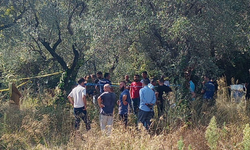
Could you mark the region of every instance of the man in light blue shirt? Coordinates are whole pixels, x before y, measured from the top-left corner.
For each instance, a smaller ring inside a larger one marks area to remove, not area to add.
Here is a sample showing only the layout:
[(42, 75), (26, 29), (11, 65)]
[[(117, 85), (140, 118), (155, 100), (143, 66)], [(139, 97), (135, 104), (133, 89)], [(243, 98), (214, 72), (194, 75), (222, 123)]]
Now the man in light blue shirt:
[(138, 121), (142, 123), (144, 127), (148, 130), (151, 122), (150, 121), (152, 117), (153, 119), (154, 113), (153, 106), (155, 105), (156, 99), (155, 92), (148, 87), (149, 81), (145, 79), (144, 78), (142, 84), (143, 88), (139, 90), (140, 98), (140, 103), (138, 117)]

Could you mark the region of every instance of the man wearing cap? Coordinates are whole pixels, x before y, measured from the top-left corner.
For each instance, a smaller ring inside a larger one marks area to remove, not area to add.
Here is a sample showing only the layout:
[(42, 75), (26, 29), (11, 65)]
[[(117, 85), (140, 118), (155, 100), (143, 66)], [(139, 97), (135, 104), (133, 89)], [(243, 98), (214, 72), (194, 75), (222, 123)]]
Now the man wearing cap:
[(141, 122), (146, 129), (148, 130), (150, 126), (151, 122), (150, 121), (153, 117), (154, 116), (154, 112), (153, 107), (156, 101), (156, 99), (155, 92), (148, 87), (149, 82), (148, 81), (147, 79), (143, 79), (142, 82), (142, 84), (143, 88), (139, 90), (140, 98), (140, 103), (138, 115), (138, 122)]

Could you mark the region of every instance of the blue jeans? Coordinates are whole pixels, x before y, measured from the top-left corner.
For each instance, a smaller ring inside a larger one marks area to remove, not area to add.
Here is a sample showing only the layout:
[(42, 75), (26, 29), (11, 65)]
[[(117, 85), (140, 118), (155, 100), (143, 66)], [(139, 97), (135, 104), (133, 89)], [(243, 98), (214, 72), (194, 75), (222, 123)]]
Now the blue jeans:
[(138, 114), (140, 102), (140, 98), (135, 98), (133, 99), (132, 100), (132, 104), (134, 113), (137, 117)]
[(82, 108), (74, 108), (75, 122), (75, 129), (78, 130), (79, 130), (81, 118), (83, 120), (86, 126), (86, 130), (90, 130), (91, 129), (90, 124), (87, 117), (87, 112), (84, 107), (80, 107)]
[(150, 121), (153, 117), (154, 116), (154, 112), (152, 111), (144, 111), (140, 109), (138, 113), (138, 121), (142, 123), (144, 127), (148, 130), (150, 126), (151, 122)]

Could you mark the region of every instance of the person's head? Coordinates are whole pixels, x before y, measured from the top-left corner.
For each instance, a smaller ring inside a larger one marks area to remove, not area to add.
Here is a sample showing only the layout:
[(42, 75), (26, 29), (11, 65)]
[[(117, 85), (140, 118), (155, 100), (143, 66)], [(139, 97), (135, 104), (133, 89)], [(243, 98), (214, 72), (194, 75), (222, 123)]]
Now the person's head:
[(162, 77), (159, 81), (159, 85), (161, 86), (164, 85), (164, 79)]
[(104, 87), (104, 91), (107, 92), (111, 92), (111, 86), (109, 84), (105, 84)]
[(142, 76), (144, 79), (148, 77), (147, 71), (143, 71), (142, 74)]
[(187, 70), (185, 73), (184, 71), (184, 76), (186, 80), (189, 80), (190, 76), (189, 72)]
[(102, 72), (98, 71), (100, 72), (97, 72), (97, 77), (98, 79), (102, 79)]
[(110, 79), (110, 74), (109, 73), (105, 73), (104, 76), (105, 79)]
[(84, 78), (80, 78), (79, 80), (78, 78), (78, 84), (82, 86), (84, 86), (85, 80)]
[(148, 85), (149, 84), (148, 80), (144, 79), (143, 80), (142, 85), (143, 87)]
[(91, 76), (89, 74), (86, 78), (86, 80), (90, 80), (91, 78)]
[(209, 80), (210, 82), (211, 78), (209, 75), (205, 75), (204, 77), (204, 81), (208, 82)]
[(129, 76), (127, 75), (125, 75), (125, 79), (126, 81), (129, 80)]
[(135, 82), (139, 82), (139, 75), (137, 74), (135, 75), (134, 76), (134, 80)]
[(158, 81), (154, 78), (150, 80), (150, 83), (154, 86), (155, 86), (157, 82)]
[(96, 75), (94, 74), (92, 74), (91, 77), (93, 80), (96, 79)]
[(124, 91), (126, 87), (126, 82), (125, 81), (121, 81), (120, 84), (120, 91)]

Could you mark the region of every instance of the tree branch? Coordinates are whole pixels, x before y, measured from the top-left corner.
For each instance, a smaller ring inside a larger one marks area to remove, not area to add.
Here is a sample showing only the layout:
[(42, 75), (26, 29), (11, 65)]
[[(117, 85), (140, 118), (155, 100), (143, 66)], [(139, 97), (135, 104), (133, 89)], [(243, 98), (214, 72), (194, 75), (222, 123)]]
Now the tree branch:
[(52, 56), (53, 57), (55, 58), (62, 67), (64, 70), (68, 70), (70, 68), (68, 68), (66, 63), (61, 56), (58, 55), (55, 51), (55, 49), (52, 49), (58, 47), (54, 45), (56, 44), (54, 44), (53, 48), (51, 48), (50, 43), (46, 42), (45, 39), (39, 39), (39, 40), (43, 45), (49, 52)]
[(69, 16), (67, 28), (70, 34), (71, 35), (75, 34), (74, 33), (71, 27), (72, 19), (75, 12), (78, 7), (82, 6), (82, 9), (79, 15), (80, 16), (84, 10), (85, 6), (84, 2), (80, 2), (82, 3), (78, 3), (73, 9)]
[(157, 37), (160, 43), (163, 48), (168, 50), (169, 48), (170, 50), (170, 45), (165, 41), (164, 40), (160, 34), (154, 26), (153, 28), (152, 31), (153, 29), (153, 34)]
[(33, 40), (33, 42), (34, 40), (36, 44), (39, 49), (40, 50), (35, 50), (35, 48), (33, 48), (34, 51), (38, 51), (39, 53), (42, 57), (42, 58), (46, 60), (47, 59), (45, 55), (43, 53), (41, 47), (38, 42), (38, 40), (37, 40), (30, 34), (29, 34)]
[(16, 17), (13, 22), (2, 26), (0, 26), (0, 30), (1, 30), (12, 27), (14, 25), (15, 25), (18, 20), (22, 18), (23, 14), (25, 13), (27, 9), (25, 7), (24, 9), (21, 13), (21, 14)]
[(60, 29), (59, 24), (60, 23), (56, 22), (57, 23), (58, 33), (58, 38), (57, 42), (53, 45), (53, 50), (55, 51), (58, 45), (62, 42), (61, 37), (61, 33)]

